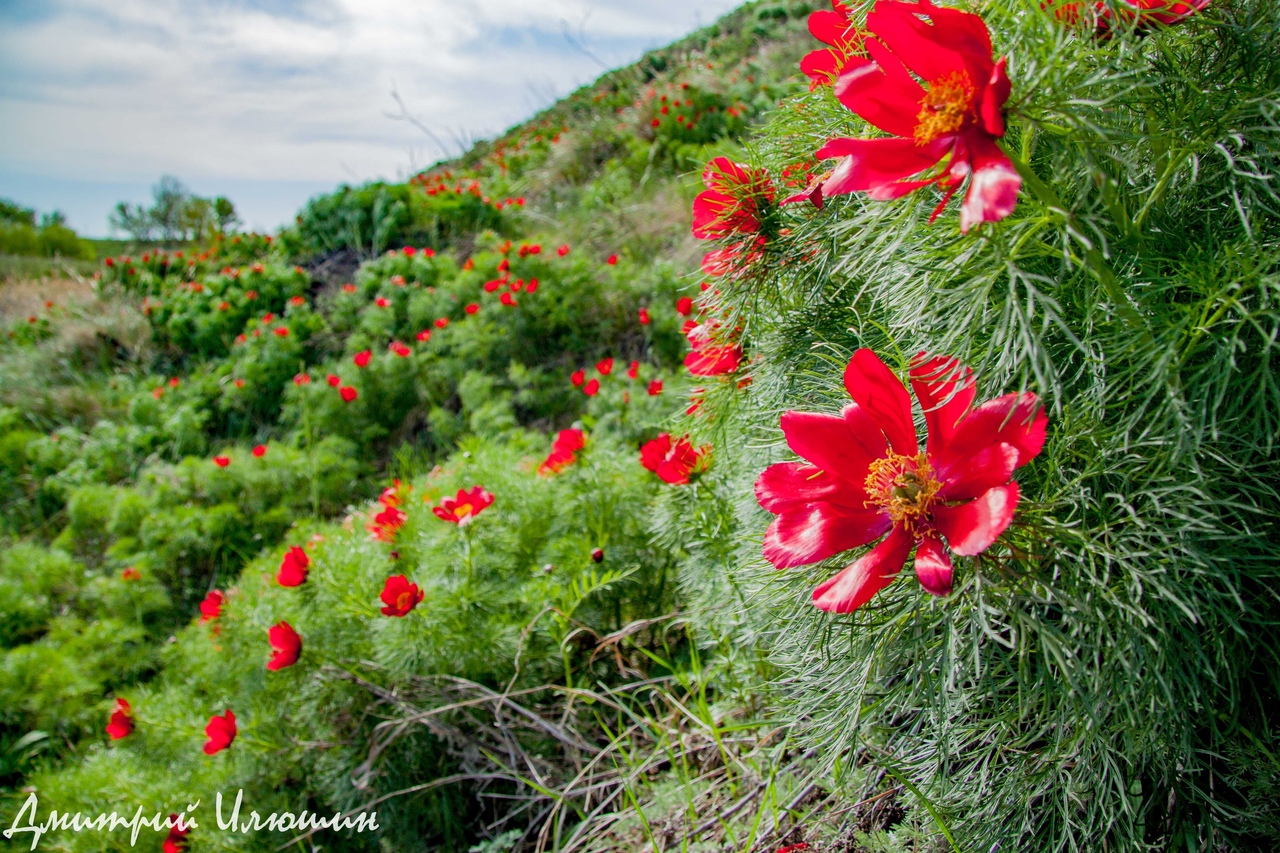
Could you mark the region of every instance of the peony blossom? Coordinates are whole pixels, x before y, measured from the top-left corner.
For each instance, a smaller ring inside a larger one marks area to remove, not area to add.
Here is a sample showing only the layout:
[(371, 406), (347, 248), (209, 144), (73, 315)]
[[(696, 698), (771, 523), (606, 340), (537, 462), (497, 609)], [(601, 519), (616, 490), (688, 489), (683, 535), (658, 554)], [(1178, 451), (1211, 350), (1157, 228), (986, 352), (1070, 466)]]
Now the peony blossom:
[(651, 317), (647, 308), (641, 307), (638, 312), (639, 316), (639, 323), (642, 325), (648, 325), (651, 321)]
[(221, 609), (225, 601), (225, 596), (223, 592), (215, 589), (209, 592), (204, 600), (200, 603), (199, 608), (201, 615), (201, 623), (207, 623), (218, 619), (221, 613)]
[(225, 468), (229, 466), (231, 462), (230, 458), (225, 456), (215, 456), (212, 460), (217, 467), (221, 468)]
[(280, 586), (288, 588), (298, 587), (306, 582), (310, 564), (310, 560), (304, 549), (298, 546), (291, 546), (283, 557), (276, 579)]
[(629, 366), (627, 372), (627, 377), (632, 380), (638, 379), (640, 364), (638, 361), (632, 361)]
[(234, 740), (237, 734), (237, 728), (235, 716), (232, 711), (228, 709), (223, 716), (215, 715), (211, 717), (205, 729), (205, 733), (208, 739), (203, 748), (205, 754), (212, 755), (228, 748)]
[(610, 375), (613, 369), (614, 363), (613, 358), (606, 358), (596, 362), (596, 369), (599, 374), (603, 376)]
[(265, 456), (267, 452), (267, 447), (264, 445), (257, 445), (250, 451), (255, 458), (261, 458)]
[(612, 266), (617, 265), (619, 259), (617, 254), (612, 254), (606, 259), (606, 263)]
[(850, 17), (848, 6), (840, 0), (832, 0), (832, 11), (818, 10), (809, 15), (808, 27), (811, 34), (829, 47), (810, 52), (801, 60), (800, 67), (803, 73), (811, 79), (810, 92), (824, 85), (831, 85), (841, 73), (850, 57), (862, 52), (862, 37)]
[(673, 441), (669, 434), (664, 433), (642, 446), (640, 460), (643, 467), (655, 473), (659, 478), (668, 483), (678, 485), (688, 484), (691, 474), (704, 470), (709, 459), (709, 447), (695, 449), (688, 440), (687, 435)]
[(184, 823), (180, 825), (178, 814), (170, 814), (169, 818), (170, 828), (162, 847), (162, 853), (183, 853), (187, 848), (187, 836), (190, 832), (190, 826)]
[(714, 325), (704, 324), (691, 327), (686, 335), (693, 350), (685, 357), (684, 364), (693, 376), (717, 376), (732, 373), (737, 370), (741, 363), (744, 354), (740, 345), (716, 342), (713, 337)]
[(388, 578), (381, 593), (380, 598), (385, 606), (380, 609), (383, 615), (393, 617), (403, 617), (415, 608), (424, 598), (424, 593), (416, 584), (410, 583), (404, 575), (397, 575)]
[(110, 717), (105, 730), (107, 735), (113, 740), (119, 740), (125, 738), (133, 732), (135, 725), (130, 703), (122, 698), (116, 698), (115, 707)]
[[(1207, 8), (1213, 0), (1118, 0), (1116, 7), (1120, 19), (1127, 23), (1136, 23), (1140, 28), (1153, 24), (1170, 25), (1179, 23)], [(1109, 33), (1112, 22), (1112, 10), (1100, 0), (1092, 2), (1064, 2), (1054, 6), (1053, 11), (1057, 19), (1070, 24), (1078, 23), (1083, 14), (1080, 6), (1091, 7), (1096, 17), (1097, 31), (1101, 34)], [(1052, 5), (1050, 0), (1041, 5), (1047, 7)]]
[(419, 342), (424, 343), (429, 341), (431, 337), (431, 330), (423, 330), (416, 334), (416, 340)]
[(371, 350), (365, 350), (354, 355), (352, 360), (356, 367), (363, 368), (369, 364), (371, 357)]
[(597, 395), (600, 389), (600, 381), (594, 378), (586, 382), (586, 383), (583, 387), (583, 392), (586, 396), (591, 397)]
[(339, 394), (342, 400), (347, 403), (351, 403), (358, 398), (358, 391), (354, 387), (344, 386), (339, 389)]
[(402, 358), (409, 357), (412, 353), (411, 348), (405, 344), (399, 341), (392, 341), (389, 346), (389, 351)]
[(494, 495), (484, 490), (482, 486), (476, 485), (469, 490), (459, 489), (455, 497), (445, 497), (432, 511), (439, 519), (461, 526), (468, 524), (479, 514), (491, 505), (495, 499)]
[(864, 191), (874, 200), (896, 199), (929, 185), (937, 185), (944, 193), (934, 218), (967, 180), (968, 188), (961, 209), (960, 227), (963, 233), (979, 223), (999, 221), (1013, 212), (1022, 180), (996, 142), (1005, 132), (1003, 109), (1011, 90), (1004, 59), (994, 61), (988, 27), (977, 14), (935, 6), (931, 1), (879, 0), (867, 17), (869, 57), (850, 57), (835, 86), (837, 97), (847, 108), (891, 136), (871, 139), (834, 138), (816, 153), (816, 158), (838, 160), (836, 168), (787, 202), (809, 199), (820, 205), (821, 197)]
[(292, 666), (298, 661), (302, 647), (302, 640), (296, 631), (286, 621), (281, 621), (268, 630), (268, 642), (274, 653), (266, 665), (267, 670), (276, 671)]
[(375, 515), (366, 527), (374, 540), (385, 542), (393, 542), (396, 534), (406, 521), (407, 517), (405, 513), (395, 506), (384, 505), (382, 510)]
[(927, 450), (921, 453), (912, 416), (911, 398), (899, 378), (870, 349), (856, 351), (843, 376), (853, 402), (838, 415), (787, 411), (780, 422), (790, 448), (807, 461), (773, 464), (760, 475), (754, 488), (760, 505), (777, 516), (764, 535), (764, 556), (779, 569), (814, 563), (888, 535), (878, 545), (814, 591), (813, 601), (820, 609), (843, 614), (855, 610), (892, 582), (915, 548), (915, 572), (922, 586), (933, 595), (948, 595), (952, 588), (952, 566), (948, 551), (970, 557), (985, 551), (1009, 525), (1019, 498), (1018, 485), (1010, 480), (1015, 469), (1038, 455), (1044, 443), (1047, 419), (1034, 393), (1009, 394), (974, 407), (975, 388), (971, 371), (953, 358), (916, 356), (910, 371), (911, 385), (922, 408), (928, 432)]
[(577, 429), (567, 429), (559, 432), (553, 443), (552, 451), (538, 468), (538, 475), (545, 476), (557, 473), (572, 464), (576, 459), (576, 453), (585, 447), (585, 433)]
[(650, 382), (647, 388), (647, 392), (649, 396), (657, 396), (661, 394), (663, 390), (663, 381), (655, 379)]
[(676, 304), (676, 310), (679, 315), (684, 316), (689, 316), (693, 310), (693, 299), (687, 296), (679, 298)]
[(580, 369), (571, 374), (570, 378), (571, 384), (575, 387), (581, 387), (585, 382), (585, 370)]
[(692, 233), (698, 239), (713, 239), (759, 233), (762, 226), (762, 207), (773, 202), (775, 195), (774, 187), (765, 170), (755, 170), (724, 157), (717, 157), (709, 163), (703, 173), (703, 181), (707, 188), (694, 199)]
[(341, 385), (341, 381), (340, 377), (334, 374), (328, 374), (326, 377), (326, 381), (329, 386), (336, 388)]
[(449, 323), (449, 319), (446, 317), (437, 318), (434, 322), (434, 325), (439, 329), (443, 329), (447, 327)]

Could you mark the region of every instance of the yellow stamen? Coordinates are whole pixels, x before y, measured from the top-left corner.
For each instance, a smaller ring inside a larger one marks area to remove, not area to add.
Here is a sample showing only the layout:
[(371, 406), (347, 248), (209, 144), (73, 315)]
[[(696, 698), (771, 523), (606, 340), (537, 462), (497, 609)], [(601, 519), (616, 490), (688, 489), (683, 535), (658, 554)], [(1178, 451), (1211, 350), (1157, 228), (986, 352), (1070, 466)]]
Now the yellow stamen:
[(918, 145), (925, 145), (946, 134), (953, 133), (962, 127), (969, 112), (976, 92), (966, 72), (956, 71), (944, 78), (932, 82), (921, 102), (921, 109), (918, 114), (914, 136)]
[(877, 460), (871, 464), (864, 486), (869, 498), (868, 505), (886, 510), (894, 524), (899, 524), (914, 532), (917, 524), (928, 517), (931, 506), (943, 484), (933, 476), (933, 472), (925, 454), (921, 453), (914, 457), (903, 456), (890, 451), (887, 457)]
[(472, 514), (473, 506), (468, 503), (456, 506), (453, 511), (456, 518), (461, 519), (466, 517)]

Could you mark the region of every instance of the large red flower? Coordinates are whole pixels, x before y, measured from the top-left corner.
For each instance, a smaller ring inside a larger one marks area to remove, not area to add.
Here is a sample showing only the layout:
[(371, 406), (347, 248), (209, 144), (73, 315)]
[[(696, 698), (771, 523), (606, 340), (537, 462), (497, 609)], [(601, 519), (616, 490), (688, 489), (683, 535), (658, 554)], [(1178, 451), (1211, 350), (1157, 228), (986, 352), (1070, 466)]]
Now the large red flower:
[(287, 622), (281, 621), (268, 630), (268, 640), (274, 654), (266, 665), (267, 670), (276, 671), (294, 665), (299, 658), (302, 647), (302, 640), (300, 636)]
[(279, 585), (286, 587), (296, 587), (301, 585), (306, 581), (309, 569), (310, 560), (303, 548), (294, 545), (284, 554), (276, 579)]
[(699, 239), (713, 239), (758, 233), (761, 229), (761, 205), (773, 202), (775, 194), (774, 187), (765, 170), (755, 170), (724, 157), (717, 157), (709, 163), (702, 174), (707, 189), (696, 197), (693, 203), (692, 234)]
[(424, 593), (416, 584), (410, 583), (404, 575), (388, 577), (380, 597), (385, 606), (380, 610), (384, 615), (394, 617), (403, 617), (415, 608), (424, 598)]
[(134, 729), (134, 721), (131, 707), (128, 701), (122, 698), (117, 698), (114, 710), (110, 716), (106, 731), (109, 737), (113, 740), (123, 739), (132, 733)]
[(480, 513), (494, 502), (494, 495), (484, 490), (482, 486), (478, 485), (469, 490), (460, 489), (454, 498), (446, 497), (441, 500), (440, 505), (433, 508), (433, 513), (440, 519), (460, 526), (468, 524)]
[(948, 551), (970, 557), (985, 551), (1010, 524), (1020, 493), (1012, 478), (1015, 469), (1038, 455), (1044, 443), (1047, 419), (1034, 393), (1009, 394), (974, 407), (975, 389), (971, 371), (953, 358), (917, 356), (910, 370), (911, 385), (922, 408), (928, 432), (927, 452), (919, 452), (909, 393), (898, 378), (870, 349), (856, 351), (845, 372), (844, 383), (854, 402), (837, 415), (787, 411), (780, 423), (791, 449), (807, 461), (773, 464), (759, 476), (755, 489), (760, 506), (777, 515), (764, 536), (764, 556), (778, 569), (811, 564), (888, 535), (875, 548), (813, 591), (813, 602), (821, 609), (842, 613), (854, 611), (892, 581), (915, 547), (915, 571), (922, 586), (934, 595), (947, 595), (952, 589), (952, 566)]
[(832, 138), (814, 156), (839, 161), (835, 168), (812, 188), (786, 200), (812, 199), (818, 189), (824, 197), (863, 191), (876, 200), (896, 199), (928, 185), (936, 185), (945, 193), (934, 217), (967, 180), (969, 186), (961, 210), (961, 230), (965, 232), (978, 223), (1002, 220), (1013, 211), (1022, 182), (1010, 160), (995, 143), (1005, 132), (1003, 109), (1011, 90), (1004, 59), (994, 61), (989, 31), (979, 15), (932, 5), (932, 1), (879, 0), (867, 17), (867, 57), (850, 57), (835, 87), (838, 99), (853, 112), (892, 136), (872, 139)]
[(579, 429), (568, 429), (559, 432), (553, 443), (552, 451), (539, 467), (537, 473), (542, 476), (546, 476), (557, 473), (572, 464), (576, 459), (576, 453), (585, 447), (585, 434)]
[(709, 447), (695, 449), (689, 441), (687, 435), (673, 441), (669, 434), (664, 433), (642, 446), (640, 460), (643, 467), (653, 472), (665, 482), (676, 485), (688, 484), (691, 473), (704, 469), (709, 460)]
[(187, 836), (190, 832), (190, 826), (184, 822), (179, 825), (179, 816), (172, 813), (169, 817), (170, 823), (170, 830), (162, 846), (162, 853), (184, 853), (187, 847)]
[(808, 26), (811, 35), (830, 47), (810, 52), (800, 61), (800, 69), (811, 79), (810, 88), (811, 92), (823, 85), (831, 85), (843, 70), (849, 58), (862, 51), (862, 37), (851, 19), (847, 5), (839, 0), (832, 0), (832, 11), (818, 10), (809, 15)]
[(716, 341), (714, 334), (716, 328), (714, 324), (703, 323), (690, 328), (686, 335), (693, 350), (686, 356), (684, 364), (693, 376), (715, 376), (733, 373), (740, 365), (743, 353), (740, 345)]
[(213, 590), (208, 593), (206, 597), (199, 606), (201, 614), (201, 623), (206, 623), (217, 619), (220, 615), (222, 607), (225, 601), (225, 594), (219, 590)]
[(204, 752), (210, 756), (229, 747), (237, 735), (237, 728), (235, 716), (232, 711), (228, 709), (223, 716), (215, 715), (211, 717), (205, 729), (205, 733), (208, 739), (203, 748)]

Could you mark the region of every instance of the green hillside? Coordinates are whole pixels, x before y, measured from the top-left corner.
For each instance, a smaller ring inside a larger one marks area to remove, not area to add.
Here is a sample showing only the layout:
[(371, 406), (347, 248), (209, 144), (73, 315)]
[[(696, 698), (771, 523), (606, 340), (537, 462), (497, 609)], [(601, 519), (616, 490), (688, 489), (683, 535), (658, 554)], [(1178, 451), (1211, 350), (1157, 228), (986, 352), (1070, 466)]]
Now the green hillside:
[[(143, 828), (138, 846), (178, 850), (720, 851), (1269, 850), (1280, 844), (1280, 574), (1277, 346), (1280, 330), (1280, 17), (1266, 0), (1145, 6), (1005, 0), (952, 4), (757, 2), (580, 90), (501, 136), (401, 183), (343, 187), (309, 202), (279, 235), (226, 234), (188, 248), (105, 257), (88, 286), (0, 312), (0, 799), (5, 827), (36, 796), (40, 813), (195, 815), (191, 832)], [(56, 830), (38, 840), (45, 850), (126, 850), (131, 831)], [(376, 811), (378, 829), (314, 830), (295, 818)], [(268, 828), (218, 826), (241, 790), (241, 819), (291, 814)]]

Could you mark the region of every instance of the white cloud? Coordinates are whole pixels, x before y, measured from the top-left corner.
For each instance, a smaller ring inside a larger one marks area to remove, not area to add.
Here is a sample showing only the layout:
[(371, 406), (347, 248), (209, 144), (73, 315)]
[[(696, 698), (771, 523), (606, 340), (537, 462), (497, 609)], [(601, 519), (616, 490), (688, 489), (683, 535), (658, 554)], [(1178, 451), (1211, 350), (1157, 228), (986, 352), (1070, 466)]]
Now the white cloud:
[(738, 5), (736, 0), (431, 0), (297, 0), (293, 2), (186, 0), (61, 0), (22, 15), (0, 9), (0, 141), (0, 195), (5, 174), (148, 183), (169, 172), (193, 183), (222, 180), (345, 181), (397, 176), (413, 165), (420, 167), (440, 154), (420, 131), (385, 116), (396, 108), (390, 94), (394, 84), (416, 115), (445, 138), (479, 138), (500, 131), (602, 72), (599, 65), (564, 38), (564, 27), (581, 36), (587, 49), (610, 66), (632, 62), (644, 49), (666, 43)]

